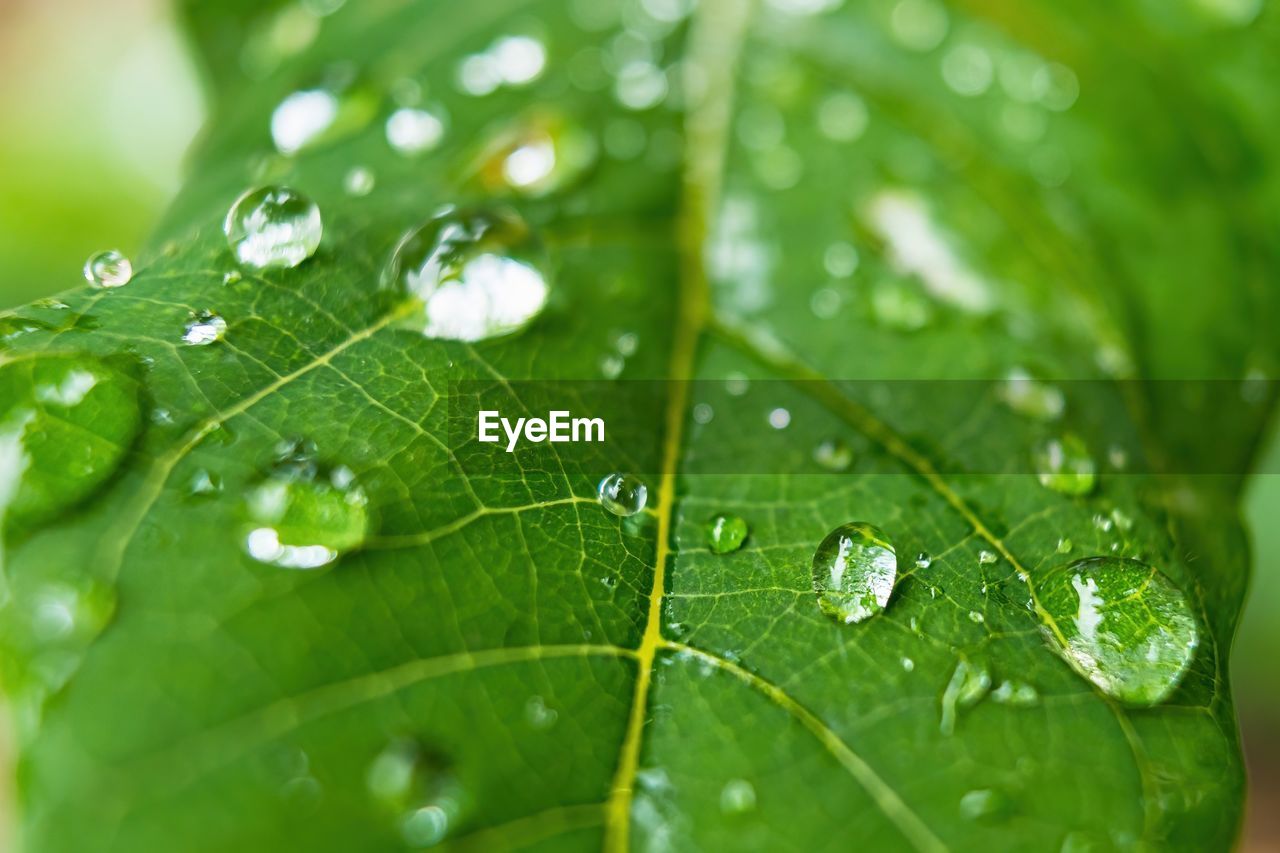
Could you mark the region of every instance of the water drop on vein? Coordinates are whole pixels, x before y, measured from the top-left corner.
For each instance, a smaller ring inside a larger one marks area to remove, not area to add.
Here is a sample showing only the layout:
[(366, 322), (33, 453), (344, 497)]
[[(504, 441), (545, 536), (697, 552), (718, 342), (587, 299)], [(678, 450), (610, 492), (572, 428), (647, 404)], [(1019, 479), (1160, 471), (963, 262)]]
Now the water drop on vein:
[(598, 488), (598, 497), (601, 504), (610, 512), (620, 517), (631, 517), (643, 510), (647, 500), (648, 490), (644, 484), (632, 475), (621, 473), (612, 473), (600, 481)]
[(922, 552), (917, 555), (915, 562), (916, 567), (921, 570), (929, 568), (932, 563), (932, 558), (928, 553)]
[(749, 532), (748, 523), (740, 517), (732, 515), (718, 514), (710, 519), (706, 525), (706, 533), (709, 549), (716, 554), (726, 554), (738, 550), (744, 542)]
[(182, 339), (185, 344), (193, 346), (205, 346), (221, 340), (227, 331), (227, 322), (220, 315), (207, 311), (203, 311), (192, 315), (191, 319), (186, 323)]
[(432, 338), (474, 341), (511, 333), (525, 326), (544, 309), (549, 295), (545, 257), (525, 221), (510, 210), (448, 211), (406, 234), (397, 246), (383, 275), (383, 286), (420, 301), (423, 310), (400, 323)]
[(323, 230), (319, 208), (310, 199), (287, 187), (269, 186), (247, 191), (233, 203), (224, 222), (223, 230), (234, 255), (241, 264), (257, 269), (296, 267), (314, 254), (319, 245)]
[(331, 563), (341, 555), (357, 548), (364, 543), (371, 525), (367, 496), (355, 480), (354, 474), (344, 466), (331, 467), (317, 460), (313, 446), (305, 441), (286, 442), (275, 464), (261, 481), (250, 490), (245, 501), (247, 529), (244, 544), (249, 555), (260, 562), (290, 569), (314, 569)]
[(1053, 624), (1042, 627), (1048, 639), (1074, 669), (1109, 696), (1134, 706), (1156, 705), (1169, 697), (1189, 669), (1199, 644), (1200, 630), (1188, 598), (1161, 570), (1138, 560), (1106, 556), (1082, 559), (1048, 572), (1037, 584), (1039, 603)]
[(106, 250), (95, 254), (88, 258), (83, 268), (84, 276), (91, 285), (102, 288), (116, 288), (128, 284), (133, 274), (132, 264), (128, 258), (117, 250)]
[(887, 604), (896, 579), (897, 559), (893, 545), (882, 531), (867, 523), (847, 523), (836, 528), (821, 542), (815, 552), (812, 563), (814, 585), (821, 611), (837, 621), (846, 624), (861, 622), (882, 611)]

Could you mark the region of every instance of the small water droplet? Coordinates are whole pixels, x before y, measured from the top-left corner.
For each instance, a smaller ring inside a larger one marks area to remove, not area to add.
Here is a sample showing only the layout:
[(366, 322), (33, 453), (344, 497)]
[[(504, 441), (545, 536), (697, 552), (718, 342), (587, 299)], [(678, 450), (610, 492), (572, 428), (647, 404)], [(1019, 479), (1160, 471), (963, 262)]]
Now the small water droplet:
[(732, 779), (723, 786), (720, 796), (720, 807), (722, 812), (727, 815), (739, 815), (751, 812), (755, 809), (757, 800), (754, 786), (748, 781), (744, 779)]
[(190, 497), (208, 497), (220, 493), (223, 488), (223, 480), (219, 474), (201, 468), (193, 473), (186, 486), (186, 494)]
[(848, 444), (838, 437), (834, 437), (825, 440), (818, 444), (813, 451), (813, 459), (820, 467), (833, 472), (844, 472), (853, 464), (854, 453)]
[(186, 323), (182, 339), (184, 343), (194, 346), (205, 346), (221, 340), (227, 331), (227, 322), (220, 316), (207, 310), (192, 315), (190, 320)]
[(1116, 507), (1111, 510), (1110, 517), (1118, 531), (1125, 532), (1129, 532), (1134, 527), (1134, 519), (1120, 508)]
[(1040, 604), (1055, 626), (1044, 632), (1074, 669), (1112, 697), (1133, 705), (1152, 705), (1164, 701), (1178, 685), (1193, 660), (1199, 641), (1199, 631), (1192, 608), (1183, 592), (1158, 569), (1138, 560), (1106, 556), (1085, 558), (1052, 571), (1038, 582)]
[(814, 585), (821, 611), (839, 622), (847, 624), (861, 622), (882, 611), (887, 604), (896, 579), (897, 561), (893, 545), (881, 530), (867, 523), (847, 523), (836, 528), (824, 538), (815, 551), (812, 563)]
[(1112, 519), (1099, 513), (1094, 515), (1091, 519), (1095, 527), (1102, 532), (1109, 532), (1113, 529), (1114, 523)]
[(1061, 554), (1066, 554), (1071, 552), (1074, 546), (1072, 540), (1068, 538), (1059, 538), (1056, 548), (1056, 553)]
[(132, 264), (126, 256), (115, 250), (106, 250), (95, 254), (88, 258), (83, 269), (85, 279), (95, 287), (114, 288), (128, 284), (133, 274)]
[(1043, 421), (1053, 421), (1061, 416), (1065, 408), (1065, 398), (1059, 388), (1034, 378), (1023, 368), (1015, 368), (1010, 370), (1000, 390), (1000, 396), (1009, 407), (1019, 414)]
[(599, 362), (600, 372), (603, 377), (610, 380), (618, 378), (625, 368), (625, 360), (619, 356), (613, 354), (609, 354), (602, 357)]
[(985, 624), (985, 614), (975, 610), (970, 610), (967, 615), (970, 621), (976, 624)]
[(930, 567), (932, 562), (931, 556), (928, 553), (922, 552), (917, 555), (915, 564), (918, 569), (926, 569)]
[(376, 177), (373, 171), (367, 167), (357, 166), (350, 169), (344, 177), (343, 188), (346, 194), (353, 197), (363, 197), (369, 195), (375, 187)]
[(744, 542), (749, 532), (749, 527), (746, 521), (739, 516), (722, 514), (717, 514), (708, 521), (705, 529), (709, 548), (713, 553), (720, 554), (730, 553), (739, 549)]
[(398, 244), (383, 276), (383, 285), (420, 300), (423, 311), (401, 323), (431, 338), (474, 341), (511, 333), (527, 325), (545, 306), (549, 293), (545, 259), (526, 222), (512, 211), (502, 210), (446, 212), (407, 234)]
[(971, 821), (988, 821), (1004, 816), (1009, 812), (1011, 804), (1007, 797), (1000, 792), (989, 789), (980, 789), (967, 792), (961, 799), (959, 806), (961, 815)]
[(710, 423), (714, 417), (714, 411), (713, 407), (705, 403), (700, 403), (693, 406), (692, 416), (695, 423), (702, 425)]
[(779, 407), (771, 410), (768, 414), (767, 420), (770, 426), (778, 431), (787, 428), (791, 422), (791, 414), (787, 409)]
[(905, 672), (912, 672), (915, 667), (914, 661), (908, 657), (903, 657), (900, 662), (902, 667)]
[(990, 565), (996, 563), (998, 558), (995, 552), (984, 549), (979, 551), (978, 558), (979, 565)]
[(1033, 453), (1033, 464), (1040, 483), (1051, 490), (1067, 495), (1078, 496), (1087, 494), (1093, 490), (1096, 484), (1096, 465), (1083, 441), (1071, 432), (1057, 438), (1052, 438), (1039, 445)]
[(954, 733), (958, 711), (972, 707), (982, 700), (991, 689), (991, 674), (985, 665), (961, 657), (944, 691), (941, 702), (941, 730), (944, 735), (950, 735)]
[(524, 196), (537, 197), (564, 190), (579, 181), (596, 162), (598, 147), (595, 139), (581, 124), (558, 111), (543, 109), (529, 113), (498, 132), (490, 143), (484, 146), (477, 170), (480, 183), (489, 192), (512, 192)]
[(245, 502), (247, 529), (244, 544), (249, 555), (260, 562), (291, 569), (314, 569), (331, 563), (341, 555), (362, 546), (371, 528), (367, 497), (350, 470), (343, 466), (330, 467), (318, 461), (311, 443), (296, 440), (285, 444), (275, 464), (261, 481), (249, 491)]
[(44, 521), (88, 496), (108, 479), (129, 450), (142, 423), (138, 384), (134, 379), (101, 360), (87, 355), (41, 355), (0, 364), (0, 469), (0, 530)]
[(991, 692), (991, 698), (994, 702), (1019, 707), (1030, 707), (1039, 703), (1039, 693), (1033, 686), (1024, 682), (1013, 680), (1004, 680)]
[(338, 98), (334, 93), (325, 89), (311, 89), (293, 92), (278, 104), (271, 116), (271, 135), (277, 150), (285, 156), (290, 156), (304, 148), (332, 125), (338, 113)]
[(445, 135), (447, 124), (444, 112), (439, 108), (434, 109), (403, 107), (393, 112), (386, 121), (385, 134), (388, 142), (393, 149), (403, 156), (414, 156), (432, 150), (441, 143)]
[(647, 487), (638, 479), (630, 475), (622, 473), (613, 473), (602, 479), (598, 487), (598, 496), (601, 504), (613, 514), (622, 517), (634, 516), (644, 509), (647, 499)]
[(556, 722), (558, 718), (558, 713), (555, 709), (548, 706), (542, 696), (536, 695), (529, 698), (525, 705), (524, 712), (525, 719), (531, 728), (540, 731), (544, 731), (551, 728)]
[(232, 270), (224, 274), (222, 281), (224, 286), (228, 286), (236, 284), (242, 281), (242, 275), (240, 271), (236, 270)]
[(225, 219), (223, 229), (231, 249), (239, 262), (255, 269), (295, 267), (313, 255), (319, 246), (323, 230), (319, 208), (310, 199), (287, 187), (269, 186), (247, 191), (234, 202)]

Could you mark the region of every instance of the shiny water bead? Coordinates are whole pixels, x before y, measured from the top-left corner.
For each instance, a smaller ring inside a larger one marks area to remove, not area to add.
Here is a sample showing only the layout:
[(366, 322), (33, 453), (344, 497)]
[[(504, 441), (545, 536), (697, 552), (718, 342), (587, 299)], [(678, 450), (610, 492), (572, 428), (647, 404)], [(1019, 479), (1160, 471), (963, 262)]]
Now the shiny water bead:
[(1078, 496), (1090, 493), (1095, 488), (1097, 466), (1084, 443), (1078, 436), (1068, 433), (1056, 438), (1051, 438), (1037, 446), (1033, 453), (1033, 466), (1040, 483), (1051, 490), (1067, 495)]
[(839, 438), (829, 438), (821, 442), (814, 448), (813, 459), (820, 467), (833, 472), (842, 472), (847, 470), (851, 467), (854, 457), (853, 451), (845, 441)]
[(295, 267), (313, 255), (319, 246), (323, 230), (319, 208), (310, 199), (287, 187), (269, 186), (250, 190), (240, 196), (231, 207), (225, 219), (223, 229), (232, 251), (239, 262), (255, 269)]
[(376, 176), (370, 168), (358, 166), (350, 169), (344, 177), (343, 186), (344, 191), (350, 196), (355, 197), (367, 196), (374, 189), (376, 182)]
[(477, 211), (448, 211), (407, 234), (399, 243), (383, 275), (383, 286), (419, 300), (423, 310), (401, 323), (431, 338), (474, 341), (511, 333), (528, 324), (545, 307), (549, 292), (545, 257), (525, 222), (514, 212), (500, 209)]
[(743, 518), (734, 515), (717, 514), (706, 523), (706, 532), (709, 550), (717, 554), (725, 554), (738, 550), (744, 542), (749, 532), (748, 524)]
[(377, 110), (378, 99), (368, 88), (354, 85), (353, 75), (348, 68), (336, 68), (326, 76), (330, 78), (313, 87), (301, 89), (286, 96), (273, 110), (270, 126), (273, 143), (280, 154), (290, 156), (317, 145), (351, 135), (369, 124)]
[(940, 728), (943, 734), (950, 735), (955, 731), (958, 712), (976, 705), (990, 692), (992, 681), (989, 669), (983, 663), (961, 658), (944, 690), (941, 702), (941, 719)]
[(45, 520), (92, 494), (110, 477), (128, 451), (142, 424), (138, 384), (132, 377), (104, 361), (88, 355), (41, 355), (11, 360), (0, 366), (0, 521), (9, 529)]
[(432, 109), (405, 107), (394, 111), (387, 120), (385, 130), (387, 141), (395, 151), (406, 156), (414, 156), (434, 149), (443, 141), (447, 126), (444, 111), (437, 108)]
[(83, 269), (85, 279), (95, 287), (114, 288), (128, 284), (133, 274), (132, 264), (126, 256), (114, 249), (95, 253), (87, 259)]
[(896, 579), (897, 559), (893, 545), (881, 530), (867, 523), (847, 523), (836, 528), (824, 538), (815, 551), (812, 563), (814, 585), (821, 611), (839, 622), (847, 624), (861, 622), (882, 611), (887, 604)]
[(1000, 792), (990, 789), (978, 789), (967, 792), (961, 799), (959, 806), (960, 814), (967, 819), (975, 821), (991, 821), (1008, 814), (1012, 805), (1008, 797)]
[(1039, 601), (1046, 616), (1045, 635), (1074, 669), (1111, 697), (1132, 705), (1153, 705), (1168, 699), (1190, 666), (1199, 643), (1199, 629), (1191, 604), (1181, 590), (1160, 570), (1139, 560), (1106, 556), (1086, 558), (1055, 569), (1036, 581)]
[(480, 187), (491, 193), (509, 192), (524, 196), (537, 197), (564, 190), (579, 181), (596, 162), (598, 151), (596, 140), (581, 124), (562, 113), (545, 109), (527, 114), (512, 124), (500, 130), (482, 150), (476, 170)]
[(343, 466), (329, 467), (316, 458), (314, 446), (296, 440), (283, 447), (278, 460), (263, 479), (250, 489), (245, 502), (246, 516), (245, 547), (250, 556), (261, 562), (291, 569), (314, 569), (332, 562), (341, 555), (362, 546), (369, 532), (371, 521), (367, 498), (350, 470)]
[(227, 331), (227, 322), (220, 316), (207, 310), (192, 315), (191, 319), (186, 323), (182, 339), (185, 344), (193, 346), (205, 346), (221, 340)]
[(1051, 421), (1060, 418), (1065, 408), (1065, 398), (1061, 390), (1050, 384), (1034, 378), (1024, 368), (1013, 368), (1007, 375), (1005, 380), (999, 390), (999, 395), (1010, 408), (1020, 414), (1040, 421)]
[(598, 488), (598, 497), (601, 504), (613, 514), (622, 517), (632, 516), (643, 510), (647, 500), (647, 488), (643, 482), (631, 475), (622, 473), (612, 473), (600, 481)]

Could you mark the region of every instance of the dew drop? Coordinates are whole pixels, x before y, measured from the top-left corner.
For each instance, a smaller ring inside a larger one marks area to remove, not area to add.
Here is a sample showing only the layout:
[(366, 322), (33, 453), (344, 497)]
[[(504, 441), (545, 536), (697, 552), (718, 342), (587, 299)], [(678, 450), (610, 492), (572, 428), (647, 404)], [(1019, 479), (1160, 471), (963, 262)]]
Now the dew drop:
[(602, 479), (598, 487), (598, 498), (603, 507), (615, 515), (622, 517), (634, 516), (644, 509), (647, 499), (647, 487), (639, 480), (631, 475), (622, 473), (613, 473)]
[(221, 340), (227, 331), (227, 322), (220, 315), (207, 311), (202, 311), (192, 315), (190, 320), (186, 323), (182, 339), (184, 343), (194, 346), (205, 346)]
[(755, 809), (757, 801), (755, 789), (749, 781), (742, 779), (732, 779), (723, 786), (720, 796), (720, 807), (723, 814), (730, 815), (739, 815), (751, 812)]
[(256, 269), (296, 267), (314, 254), (319, 245), (323, 230), (319, 208), (310, 199), (287, 187), (270, 186), (246, 191), (234, 202), (225, 219), (223, 229), (231, 249), (240, 263)]
[(0, 500), (0, 527), (14, 528), (44, 521), (93, 493), (112, 475), (129, 449), (142, 423), (137, 381), (101, 360), (85, 355), (41, 355), (36, 357), (15, 359), (0, 365)]
[(842, 472), (848, 470), (853, 463), (854, 455), (848, 444), (838, 437), (833, 437), (823, 441), (814, 448), (813, 459), (820, 467), (833, 472)]
[(1011, 805), (1007, 797), (999, 792), (989, 789), (971, 790), (962, 796), (959, 806), (960, 812), (963, 817), (972, 821), (989, 821), (1002, 817), (1008, 813)]
[(194, 472), (187, 482), (186, 493), (188, 497), (198, 498), (212, 496), (221, 492), (223, 488), (223, 481), (221, 476), (202, 468)]
[(541, 110), (527, 115), (499, 131), (483, 149), (477, 172), (482, 187), (489, 192), (511, 192), (522, 196), (537, 197), (564, 190), (579, 181), (596, 162), (598, 148), (595, 138), (578, 123), (559, 111)]
[(363, 197), (369, 195), (375, 187), (376, 181), (375, 175), (371, 169), (361, 166), (350, 168), (344, 177), (343, 188), (346, 194), (353, 197)]
[(778, 431), (787, 428), (791, 422), (791, 414), (787, 409), (779, 407), (771, 410), (768, 414), (767, 419), (770, 426)]
[(319, 138), (335, 121), (339, 107), (338, 96), (326, 89), (310, 89), (294, 92), (284, 98), (272, 113), (270, 129), (275, 148), (284, 156), (291, 156)]
[(1083, 441), (1071, 432), (1056, 438), (1052, 438), (1039, 445), (1033, 452), (1033, 465), (1040, 483), (1050, 490), (1072, 496), (1086, 495), (1094, 489), (1096, 482), (1096, 465)]
[(998, 558), (994, 552), (989, 550), (984, 549), (979, 551), (978, 558), (979, 565), (990, 565), (995, 563)]
[(1059, 538), (1055, 551), (1059, 554), (1067, 554), (1071, 552), (1074, 546), (1070, 538)]
[(1023, 368), (1015, 368), (1010, 370), (1000, 391), (1000, 396), (1009, 407), (1018, 413), (1037, 420), (1046, 421), (1055, 420), (1061, 416), (1065, 407), (1065, 399), (1061, 391), (1054, 386), (1034, 378)]
[(438, 146), (444, 137), (446, 129), (446, 121), (443, 111), (423, 108), (404, 107), (395, 111), (388, 117), (385, 127), (385, 134), (388, 142), (395, 151), (404, 156), (414, 156), (431, 150)]
[(549, 293), (545, 258), (524, 221), (511, 210), (451, 211), (434, 218), (401, 239), (383, 275), (383, 285), (420, 301), (423, 310), (401, 323), (431, 338), (474, 341), (511, 333), (525, 326), (544, 309)]
[(991, 674), (985, 665), (961, 658), (958, 663), (944, 691), (941, 702), (941, 730), (944, 735), (953, 735), (958, 712), (974, 706), (986, 696), (991, 688)]
[(897, 575), (897, 560), (893, 545), (881, 530), (867, 523), (847, 523), (836, 528), (824, 538), (815, 551), (812, 563), (814, 585), (821, 611), (837, 621), (846, 624), (861, 622), (882, 611), (888, 602)]
[(84, 276), (91, 285), (102, 288), (116, 288), (128, 284), (133, 274), (132, 264), (128, 258), (117, 250), (106, 250), (95, 254), (88, 258), (83, 269)]
[(553, 708), (549, 707), (541, 696), (535, 695), (526, 702), (524, 710), (525, 719), (531, 728), (540, 731), (544, 731), (552, 727), (558, 719), (558, 712)]
[(1024, 682), (1013, 680), (1004, 680), (991, 692), (991, 699), (995, 702), (1016, 707), (1032, 707), (1039, 703), (1039, 693), (1033, 686)]
[(932, 558), (928, 553), (922, 552), (917, 555), (915, 563), (916, 567), (921, 570), (929, 568), (932, 563)]
[(726, 554), (738, 550), (744, 542), (749, 532), (749, 527), (746, 521), (739, 516), (722, 514), (718, 514), (710, 519), (707, 523), (705, 529), (709, 549), (715, 554)]
[(1158, 704), (1168, 698), (1188, 670), (1199, 642), (1199, 631), (1189, 600), (1162, 571), (1139, 560), (1107, 556), (1085, 558), (1049, 572), (1038, 584), (1040, 604), (1055, 628), (1045, 628), (1046, 636), (1076, 671), (1114, 699), (1141, 706)]
[(904, 671), (909, 673), (913, 671), (915, 667), (914, 661), (908, 657), (903, 657), (900, 662), (901, 665)]
[(250, 490), (245, 500), (246, 530), (244, 544), (249, 555), (258, 561), (290, 569), (314, 569), (331, 563), (341, 555), (361, 546), (369, 533), (370, 517), (367, 497), (350, 470), (343, 466), (330, 467), (317, 460), (314, 445), (296, 439), (284, 444), (275, 464), (261, 481)]
[(694, 422), (700, 425), (704, 425), (710, 423), (714, 417), (714, 411), (713, 407), (706, 403), (700, 403), (693, 406), (692, 415)]
[(388, 812), (399, 815), (400, 835), (409, 846), (417, 848), (434, 846), (444, 840), (470, 802), (465, 790), (446, 762), (428, 752), (418, 743), (410, 739), (396, 739), (373, 759), (366, 774), (366, 783), (371, 797)]

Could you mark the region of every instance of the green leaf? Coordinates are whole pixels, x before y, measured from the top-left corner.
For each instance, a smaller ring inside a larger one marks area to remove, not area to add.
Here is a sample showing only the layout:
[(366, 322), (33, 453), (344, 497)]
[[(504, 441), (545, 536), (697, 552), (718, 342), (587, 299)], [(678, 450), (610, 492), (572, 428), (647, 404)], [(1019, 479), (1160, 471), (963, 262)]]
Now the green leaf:
[[(1239, 401), (1239, 377), (1274, 372), (1276, 220), (1276, 20), (1224, 20), (1216, 7), (1068, 3), (703, 1), (689, 18), (682, 2), (313, 3), (183, 4), (212, 67), (216, 107), (183, 190), (125, 288), (74, 290), (5, 318), (5, 412), (22, 365), (111, 357), (141, 376), (141, 430), (122, 397), (61, 426), (122, 453), (47, 500), (57, 518), (18, 517), (5, 539), (4, 676), (20, 748), (20, 840), (29, 850), (392, 850), (441, 843), (457, 849), (1228, 849), (1237, 831), (1244, 785), (1226, 666), (1248, 565), (1235, 502), (1272, 400)], [(510, 205), (548, 259), (548, 306), (523, 329), (470, 342), (424, 336), (422, 305), (386, 287), (392, 251), (447, 204), (469, 211)], [(317, 254), (292, 269), (237, 269), (220, 224), (246, 188), (286, 183), (320, 204), (325, 231)], [(821, 612), (813, 584), (813, 550), (839, 525), (869, 524), (893, 543), (898, 580), (882, 612), (846, 625)], [(1081, 661), (1082, 599), (1065, 565), (1100, 555), (1144, 564), (1101, 585), (1124, 628), (1115, 651), (1144, 679), (1137, 640), (1196, 637), (1191, 656), (1162, 658), (1154, 684), (1118, 691)], [(514, 451), (470, 440), (483, 401), (514, 411), (595, 400), (615, 411), (604, 448), (525, 443)], [(272, 153), (271, 113), (291, 92), (321, 86), (358, 93), (361, 108), (289, 159)], [(541, 76), (474, 96), (459, 89), (460, 66), (511, 34), (535, 37), (547, 52)], [(445, 118), (440, 144), (409, 157), (389, 146), (383, 125), (396, 108), (419, 105)], [(1092, 458), (1089, 488), (1046, 489), (1031, 462), (1064, 437)], [(596, 483), (617, 471), (646, 481), (649, 507), (622, 519), (598, 505)], [(561, 170), (524, 184), (504, 169), (530, 133), (550, 146)], [(740, 548), (708, 547), (708, 522), (728, 515), (749, 530)], [(184, 344), (185, 327), (209, 311), (227, 322), (221, 339)], [(371, 192), (347, 191), (353, 168), (373, 174)], [(266, 561), (247, 535), (278, 532)]]

